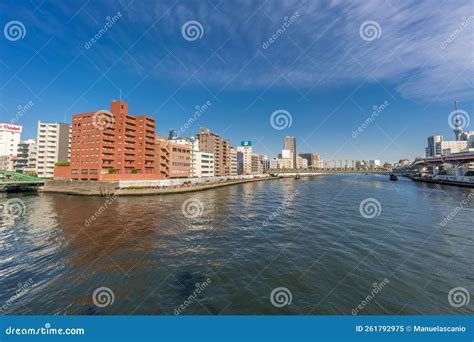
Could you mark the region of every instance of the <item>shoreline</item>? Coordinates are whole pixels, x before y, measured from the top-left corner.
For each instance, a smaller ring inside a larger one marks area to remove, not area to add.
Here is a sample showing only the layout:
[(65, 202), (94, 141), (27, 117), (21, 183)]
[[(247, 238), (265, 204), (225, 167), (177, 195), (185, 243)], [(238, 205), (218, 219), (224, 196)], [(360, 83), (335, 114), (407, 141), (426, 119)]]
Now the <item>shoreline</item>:
[(468, 188), (474, 188), (474, 183), (470, 183), (457, 181), (454, 181), (442, 179), (432, 179), (425, 177), (410, 177), (413, 181), (433, 184), (444, 185), (454, 186)]
[[(38, 190), (38, 192), (83, 196), (109, 196), (113, 195), (120, 196), (143, 196), (158, 195), (179, 194), (181, 193), (203, 191), (228, 186), (260, 181), (288, 178), (295, 178), (295, 174), (279, 174), (275, 176), (265, 176), (243, 179), (231, 179), (223, 181), (209, 183), (197, 184), (193, 186), (188, 184), (179, 186), (156, 187), (150, 186), (136, 186), (120, 187), (118, 182), (103, 182), (98, 181), (90, 182), (63, 180), (50, 181), (46, 183), (43, 189)], [(305, 174), (298, 174), (302, 177), (315, 176), (323, 176), (328, 174), (320, 173), (303, 173)]]

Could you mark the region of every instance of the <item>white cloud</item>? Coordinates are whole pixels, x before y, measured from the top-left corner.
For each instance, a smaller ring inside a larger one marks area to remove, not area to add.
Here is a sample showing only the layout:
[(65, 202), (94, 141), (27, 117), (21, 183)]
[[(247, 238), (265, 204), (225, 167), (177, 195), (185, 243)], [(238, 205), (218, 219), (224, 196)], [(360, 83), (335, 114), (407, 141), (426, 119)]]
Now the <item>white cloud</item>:
[[(110, 34), (125, 48), (131, 46), (143, 33), (148, 32), (130, 53), (139, 64), (123, 62), (138, 72), (147, 73), (171, 50), (172, 54), (152, 72), (155, 77), (170, 79), (179, 83), (195, 75), (189, 82), (197, 82), (196, 77), (208, 86), (234, 88), (250, 87), (266, 89), (271, 83), (275, 87), (292, 85), (304, 92), (313, 87), (325, 87), (351, 81), (374, 80), (394, 86), (400, 95), (409, 98), (446, 101), (454, 98), (465, 100), (474, 95), (474, 18), (459, 31), (463, 23), (474, 14), (474, 6), (471, 1), (371, 1), (351, 2), (335, 0), (324, 3), (313, 1), (273, 1), (259, 2), (248, 0), (235, 2), (162, 2), (152, 5), (148, 2), (135, 2), (124, 14), (124, 21)], [(196, 42), (185, 41), (181, 36), (181, 25), (190, 20), (198, 20), (204, 26), (204, 37)], [(364, 41), (359, 35), (359, 26), (366, 21), (376, 21), (381, 27), (381, 37), (372, 41)], [(263, 49), (262, 44), (297, 10), (302, 14), (268, 49)], [(103, 56), (113, 61), (124, 52), (115, 50), (115, 44), (106, 44), (97, 48), (97, 57)], [(111, 11), (97, 10), (96, 15), (101, 16)], [(454, 32), (456, 36), (447, 44), (442, 45)]]
[[(389, 2), (371, 1), (349, 4), (337, 0), (325, 6), (311, 2), (301, 4), (297, 1), (280, 3), (268, 2), (259, 8), (257, 3), (251, 2), (219, 6), (217, 10), (205, 4), (193, 9), (179, 7), (173, 14), (176, 25), (192, 18), (202, 21), (207, 33), (199, 46), (179, 45), (174, 47), (176, 57), (189, 68), (169, 69), (173, 77), (188, 77), (192, 71), (206, 83), (223, 85), (232, 80), (230, 87), (246, 86), (265, 87), (283, 75), (294, 87), (310, 88), (319, 82), (320, 86), (354, 80), (376, 80), (393, 84), (402, 96), (416, 98), (444, 99), (460, 95), (468, 97), (473, 95), (474, 57), (473, 45), (474, 37), (474, 20), (470, 21), (449, 45), (442, 49), (441, 44), (474, 13), (472, 3), (430, 1), (424, 2), (415, 1)], [(284, 21), (284, 16), (289, 16), (297, 10), (302, 13), (299, 19), (272, 45), (265, 51), (260, 45), (277, 30)], [(380, 38), (369, 42), (360, 39), (359, 28), (362, 23), (369, 20), (377, 21), (382, 31)], [(219, 52), (219, 56), (211, 57), (210, 62), (199, 70), (203, 63), (226, 39), (230, 39)], [(259, 49), (264, 56), (255, 55)]]

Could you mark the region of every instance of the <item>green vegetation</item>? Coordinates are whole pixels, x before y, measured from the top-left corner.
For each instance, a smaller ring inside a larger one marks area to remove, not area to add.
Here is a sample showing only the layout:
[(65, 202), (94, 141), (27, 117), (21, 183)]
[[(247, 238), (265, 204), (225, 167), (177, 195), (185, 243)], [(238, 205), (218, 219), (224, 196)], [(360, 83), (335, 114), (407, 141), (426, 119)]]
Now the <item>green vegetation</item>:
[(108, 169), (107, 173), (108, 171), (108, 174), (115, 174), (116, 172), (116, 170), (112, 169)]
[(56, 165), (54, 166), (61, 166), (59, 167), (64, 166), (70, 166), (70, 162), (58, 162), (54, 164)]
[(131, 172), (131, 174), (137, 174), (138, 172), (138, 170), (134, 169), (132, 169)]

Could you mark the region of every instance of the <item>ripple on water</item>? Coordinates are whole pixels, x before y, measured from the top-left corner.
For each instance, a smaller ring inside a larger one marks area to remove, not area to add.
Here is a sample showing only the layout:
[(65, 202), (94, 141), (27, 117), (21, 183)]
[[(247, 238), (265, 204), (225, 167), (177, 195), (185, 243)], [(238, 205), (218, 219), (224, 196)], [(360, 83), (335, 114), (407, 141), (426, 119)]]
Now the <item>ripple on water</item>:
[[(198, 284), (210, 278), (209, 285), (182, 314), (348, 314), (369, 295), (375, 282), (379, 283), (387, 278), (390, 282), (360, 314), (446, 314), (473, 313), (469, 306), (455, 310), (447, 304), (447, 294), (452, 287), (471, 285), (474, 274), (469, 262), (474, 256), (472, 245), (472, 216), (474, 201), (470, 201), (442, 226), (443, 221), (472, 190), (418, 183), (402, 178), (397, 182), (389, 182), (384, 175), (342, 175), (276, 180), (243, 184), (195, 193), (144, 197), (121, 197), (107, 204), (105, 199), (46, 194), (19, 197), (26, 205), (25, 215), (11, 222), (1, 221), (0, 242), (1, 302), (9, 299), (21, 283), (31, 278), (35, 282), (21, 298), (9, 307), (9, 314), (170, 314), (192, 294)], [(101, 309), (93, 305), (91, 295), (100, 285), (113, 289), (116, 300), (113, 306)], [(294, 298), (290, 306), (277, 310), (268, 298), (275, 287), (287, 287)], [(358, 205), (366, 198), (376, 198), (381, 204), (380, 215), (370, 219), (362, 217)], [(202, 203), (202, 215), (194, 218), (183, 216), (182, 205), (189, 197)]]

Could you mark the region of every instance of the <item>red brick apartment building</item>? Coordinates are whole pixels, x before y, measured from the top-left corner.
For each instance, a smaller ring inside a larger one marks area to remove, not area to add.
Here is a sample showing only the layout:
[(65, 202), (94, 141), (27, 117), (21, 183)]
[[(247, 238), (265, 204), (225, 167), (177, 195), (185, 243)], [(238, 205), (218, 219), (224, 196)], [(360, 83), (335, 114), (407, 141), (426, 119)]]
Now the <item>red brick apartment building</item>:
[(141, 116), (133, 116), (128, 113), (128, 104), (123, 101), (113, 101), (110, 106), (110, 111), (100, 111), (72, 115), (71, 152), (70, 165), (66, 167), (56, 167), (55, 178), (66, 178), (87, 180), (151, 179), (165, 178), (158, 172), (156, 156), (155, 131), (155, 120), (145, 115)]

